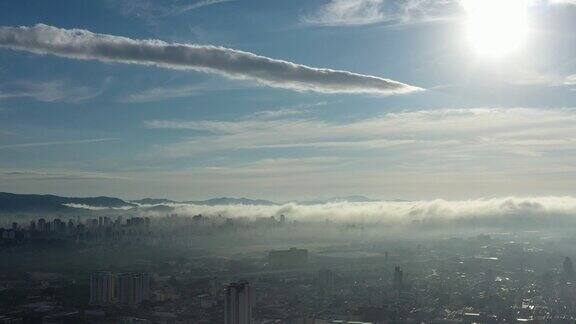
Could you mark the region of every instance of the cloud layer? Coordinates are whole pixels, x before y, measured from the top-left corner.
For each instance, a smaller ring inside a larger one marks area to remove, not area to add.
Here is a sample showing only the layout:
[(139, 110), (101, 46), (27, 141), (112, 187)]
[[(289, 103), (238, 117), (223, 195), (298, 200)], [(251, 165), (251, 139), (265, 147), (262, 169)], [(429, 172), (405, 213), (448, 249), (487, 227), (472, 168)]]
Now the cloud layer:
[(149, 22), (153, 22), (159, 19), (180, 15), (191, 11), (210, 6), (233, 1), (235, 0), (210, 0), (188, 1), (183, 3), (177, 0), (175, 1), (164, 1), (142, 0), (109, 0), (108, 3), (110, 7), (117, 9), (123, 14), (127, 16), (143, 18)]
[[(330, 0), (319, 6), (316, 10), (301, 17), (301, 21), (307, 25), (334, 27), (339, 26), (358, 26), (378, 24), (384, 24), (396, 26), (408, 25), (418, 23), (428, 23), (452, 20), (463, 17), (462, 0)], [(569, 5), (576, 5), (576, 0), (522, 0), (533, 6), (564, 4)], [(485, 0), (473, 0), (477, 1), (487, 1)]]
[(28, 82), (22, 81), (16, 82), (0, 83), (0, 100), (4, 99), (21, 98), (31, 98), (43, 102), (69, 102), (76, 103), (85, 101), (93, 98), (101, 94), (102, 90), (84, 86), (75, 86), (62, 81), (55, 80), (57, 81), (37, 82)]
[(158, 40), (136, 40), (124, 37), (94, 33), (79, 29), (63, 29), (41, 24), (30, 27), (0, 27), (0, 47), (26, 51), (38, 54), (46, 54), (75, 59), (158, 66), (164, 68), (200, 71), (219, 74), (230, 78), (252, 80), (267, 86), (302, 91), (312, 91), (326, 93), (368, 93), (384, 95), (404, 93), (415, 91), (419, 88), (388, 79), (336, 70), (315, 68), (222, 47), (188, 44), (168, 43)]
[(576, 198), (568, 196), (562, 197), (508, 197), (488, 199), (464, 200), (438, 200), (403, 202), (389, 201), (358, 203), (345, 202), (310, 205), (305, 205), (294, 203), (273, 206), (243, 205), (210, 206), (179, 204), (172, 205), (180, 215), (194, 215), (198, 214), (236, 218), (255, 218), (285, 215), (291, 220), (323, 222), (327, 219), (334, 222), (363, 223), (377, 223), (389, 225), (429, 224), (427, 225), (455, 224), (460, 223), (464, 225), (472, 223), (483, 226), (503, 226), (515, 224), (528, 227), (540, 224), (558, 224), (564, 220), (574, 223), (576, 211)]
[(376, 117), (346, 122), (330, 122), (311, 117), (299, 116), (280, 116), (263, 120), (250, 117), (231, 121), (209, 120), (151, 120), (145, 122), (145, 126), (152, 129), (178, 129), (198, 132), (195, 136), (185, 141), (163, 146), (161, 154), (165, 156), (187, 156), (209, 152), (248, 149), (307, 148), (338, 150), (351, 150), (382, 149), (397, 146), (409, 146), (413, 148), (433, 150), (434, 155), (440, 155), (441, 150), (453, 155), (493, 155), (497, 152), (518, 156), (540, 156), (551, 150), (573, 149), (576, 142), (572, 139), (576, 131), (572, 123), (576, 118), (575, 109), (493, 108), (473, 108), (469, 109), (441, 109), (387, 113)]
[(37, 142), (29, 143), (24, 143), (12, 144), (0, 145), (0, 150), (5, 149), (21, 148), (38, 147), (61, 145), (85, 144), (96, 143), (100, 143), (114, 141), (118, 141), (120, 138), (99, 138), (97, 139), (74, 140), (60, 141)]
[(396, 25), (441, 21), (453, 18), (458, 13), (459, 5), (459, 0), (348, 0), (331, 0), (318, 8), (316, 12), (303, 16), (301, 20), (305, 24), (309, 25), (328, 26), (356, 26), (378, 24), (382, 23)]
[[(181, 166), (177, 175), (158, 175), (159, 180), (169, 178), (175, 182), (195, 181), (203, 190), (202, 195), (257, 195), (265, 198), (284, 197), (299, 199), (320, 194), (341, 195), (356, 193), (392, 198), (425, 199), (436, 197), (463, 198), (489, 196), (504, 196), (513, 194), (544, 195), (575, 194), (570, 180), (575, 176), (576, 167), (570, 153), (576, 150), (576, 110), (568, 108), (559, 109), (517, 108), (462, 108), (391, 112), (365, 119), (327, 120), (321, 119), (312, 112), (281, 116), (264, 120), (256, 119), (251, 115), (231, 120), (150, 120), (144, 125), (154, 132), (177, 132), (182, 135), (173, 142), (155, 146), (140, 158), (147, 163), (154, 161), (160, 165), (166, 165), (170, 172)], [(222, 194), (221, 187), (229, 190)]]

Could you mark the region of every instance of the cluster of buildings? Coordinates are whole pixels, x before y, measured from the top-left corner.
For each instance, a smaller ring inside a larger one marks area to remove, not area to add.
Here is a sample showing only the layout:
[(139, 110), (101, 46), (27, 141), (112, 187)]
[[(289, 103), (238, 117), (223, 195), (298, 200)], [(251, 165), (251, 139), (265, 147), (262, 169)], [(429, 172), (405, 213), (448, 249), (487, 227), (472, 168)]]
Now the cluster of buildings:
[(110, 271), (99, 271), (91, 274), (90, 279), (90, 304), (103, 306), (116, 305), (136, 307), (144, 302), (151, 299), (151, 273), (132, 273), (134, 272), (115, 274)]
[(107, 216), (95, 218), (90, 218), (82, 222), (79, 217), (75, 220), (71, 219), (67, 221), (57, 218), (50, 220), (43, 218), (32, 220), (27, 224), (21, 224), (14, 221), (8, 228), (0, 227), (0, 244), (9, 245), (32, 242), (39, 239), (81, 240), (94, 239), (117, 239), (127, 235), (141, 235), (149, 233), (150, 229), (150, 218), (146, 217), (132, 217), (128, 218), (123, 223), (123, 217), (119, 216), (114, 220)]
[(229, 284), (226, 288), (224, 307), (224, 324), (253, 324), (253, 316), (252, 311), (255, 299), (254, 293), (249, 283), (245, 281), (241, 281), (241, 282)]
[[(14, 245), (0, 251), (12, 261), (0, 266), (0, 297), (0, 323), (149, 323), (302, 324), (423, 322), (428, 323), (567, 322), (576, 320), (576, 271), (573, 265), (575, 238), (527, 234), (496, 233), (459, 238), (388, 239), (383, 241), (318, 243), (312, 237), (306, 244), (298, 242), (297, 248), (289, 248), (297, 239), (287, 243), (277, 235), (298, 235), (299, 228), (310, 232), (310, 224), (286, 223), (285, 218), (266, 218), (254, 221), (202, 216), (186, 217), (172, 216), (151, 220), (139, 216), (126, 219), (103, 217), (69, 221), (37, 219), (24, 225), (14, 224), (1, 232), (28, 233), (31, 239), (61, 238), (71, 240), (81, 237), (104, 238), (116, 235), (143, 235), (161, 243), (157, 245), (140, 244), (138, 239), (120, 240), (110, 244), (95, 240), (69, 245), (38, 249), (36, 245)], [(342, 235), (351, 235), (344, 226), (330, 223), (322, 226)], [(35, 268), (23, 274), (18, 271), (27, 268)], [(101, 267), (112, 271), (92, 271)], [(21, 251), (22, 258), (14, 258)]]

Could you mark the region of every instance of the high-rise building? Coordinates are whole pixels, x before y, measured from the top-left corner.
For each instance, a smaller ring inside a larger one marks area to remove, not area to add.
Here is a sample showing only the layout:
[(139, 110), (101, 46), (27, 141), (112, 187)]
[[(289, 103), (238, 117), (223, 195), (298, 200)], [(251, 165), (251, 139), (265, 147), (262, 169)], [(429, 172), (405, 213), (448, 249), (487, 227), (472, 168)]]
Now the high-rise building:
[(118, 303), (125, 305), (130, 305), (134, 303), (133, 298), (133, 289), (132, 273), (123, 273), (118, 275), (117, 280), (117, 295)]
[(88, 219), (86, 222), (86, 226), (89, 231), (96, 231), (96, 230), (98, 227), (98, 219)]
[(65, 228), (65, 224), (61, 219), (55, 218), (52, 223), (53, 225), (53, 231), (58, 233), (62, 233), (64, 228)]
[(151, 275), (148, 273), (123, 273), (118, 275), (117, 288), (118, 301), (121, 305), (130, 306), (136, 306), (140, 304), (144, 301), (150, 299), (151, 293)]
[(44, 218), (40, 218), (38, 221), (38, 230), (43, 231), (47, 231), (47, 227), (46, 220)]
[(573, 264), (570, 258), (568, 257), (567, 256), (564, 260), (563, 265), (563, 274), (566, 280), (573, 280), (575, 276), (575, 273)]
[(69, 219), (68, 223), (67, 224), (67, 228), (68, 234), (70, 234), (74, 233), (74, 223), (72, 219)]
[(323, 269), (318, 272), (317, 279), (318, 279), (318, 283), (322, 288), (329, 289), (333, 288), (335, 284), (335, 276), (334, 272), (328, 269)]
[(151, 289), (152, 280), (151, 275), (150, 273), (141, 273), (138, 280), (140, 283), (139, 299), (142, 301), (146, 301), (151, 299), (152, 292)]
[(225, 300), (225, 324), (251, 324), (252, 320), (253, 294), (252, 289), (248, 282), (242, 281), (244, 282), (232, 283), (227, 286)]
[(401, 289), (403, 285), (403, 272), (400, 267), (401, 266), (395, 266), (394, 273), (393, 282), (394, 288), (399, 289)]
[(111, 304), (114, 300), (114, 276), (112, 272), (108, 271), (98, 271), (93, 273), (90, 277), (90, 304), (97, 305), (104, 305)]

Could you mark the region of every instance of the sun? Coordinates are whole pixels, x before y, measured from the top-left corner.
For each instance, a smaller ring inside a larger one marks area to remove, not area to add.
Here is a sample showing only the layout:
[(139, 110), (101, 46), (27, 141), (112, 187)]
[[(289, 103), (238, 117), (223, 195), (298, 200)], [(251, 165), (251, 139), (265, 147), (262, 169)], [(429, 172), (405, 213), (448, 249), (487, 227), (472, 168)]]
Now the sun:
[(498, 58), (504, 56), (520, 49), (525, 42), (528, 34), (528, 25), (527, 0), (461, 0), (467, 15), (466, 27), (469, 41), (478, 54)]

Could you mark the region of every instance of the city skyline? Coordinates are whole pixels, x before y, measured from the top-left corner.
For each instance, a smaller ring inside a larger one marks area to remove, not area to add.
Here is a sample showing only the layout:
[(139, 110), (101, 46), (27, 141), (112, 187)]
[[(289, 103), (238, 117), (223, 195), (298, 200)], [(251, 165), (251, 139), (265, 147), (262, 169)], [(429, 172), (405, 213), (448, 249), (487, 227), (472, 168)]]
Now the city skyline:
[(0, 261), (0, 323), (197, 324), (572, 323), (576, 322), (576, 186), (576, 0), (51, 0), (4, 0), (0, 2)]
[[(491, 0), (478, 7), (471, 1), (405, 1), (363, 0), (294, 1), (287, 3), (260, 1), (172, 1), (125, 0), (119, 1), (59, 1), (51, 4), (28, 1), (6, 1), (0, 4), (0, 174), (2, 191), (77, 196), (114, 196), (130, 199), (153, 197), (187, 200), (220, 197), (247, 197), (281, 201), (360, 195), (382, 199), (430, 200), (440, 198), (450, 200), (515, 197), (573, 196), (575, 137), (574, 87), (576, 76), (574, 34), (576, 7), (572, 1), (518, 0), (507, 6)], [(486, 11), (499, 13), (487, 24)]]

